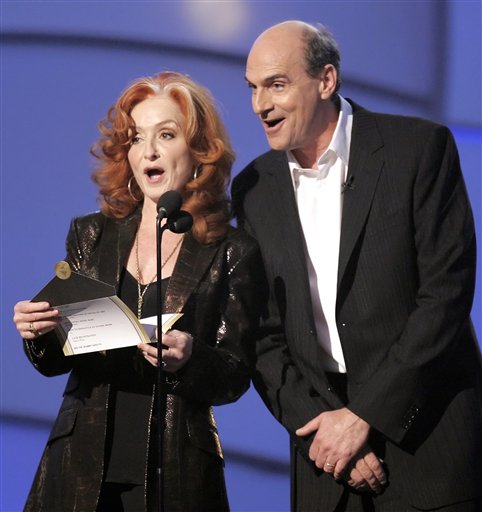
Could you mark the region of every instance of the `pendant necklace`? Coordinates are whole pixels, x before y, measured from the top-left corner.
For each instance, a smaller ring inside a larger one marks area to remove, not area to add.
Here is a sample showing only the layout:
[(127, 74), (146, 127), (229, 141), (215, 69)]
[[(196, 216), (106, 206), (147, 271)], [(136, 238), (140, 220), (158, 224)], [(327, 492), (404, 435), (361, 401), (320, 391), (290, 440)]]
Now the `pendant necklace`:
[[(157, 272), (152, 278), (145, 286), (143, 290), (141, 291), (141, 282), (141, 276), (139, 260), (139, 249), (138, 234), (137, 232), (135, 241), (135, 245), (137, 272), (137, 288), (138, 292), (137, 307), (137, 315), (138, 319), (141, 319), (143, 303), (145, 294), (150, 285), (153, 283), (157, 276)], [(174, 248), (161, 265), (161, 271), (168, 261), (169, 261), (176, 251), (184, 238), (184, 236), (180, 237)]]

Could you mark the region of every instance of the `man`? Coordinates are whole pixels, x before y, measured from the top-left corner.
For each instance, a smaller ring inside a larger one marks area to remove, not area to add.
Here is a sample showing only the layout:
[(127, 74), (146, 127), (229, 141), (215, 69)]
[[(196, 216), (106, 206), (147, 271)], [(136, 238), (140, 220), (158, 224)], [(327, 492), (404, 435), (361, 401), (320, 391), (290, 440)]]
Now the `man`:
[(233, 202), (238, 221), (258, 239), (263, 255), (270, 287), (269, 307), (253, 357), (255, 386), (272, 413), (289, 431), (292, 448), (292, 508), (300, 512), (373, 510), (392, 512), (420, 510), (480, 512), (482, 487), (481, 355), (470, 320), (475, 278), (475, 241), (473, 220), (452, 135), (447, 128), (419, 119), (371, 113), (339, 96), (339, 51), (329, 32), (295, 20), (270, 27), (256, 39), (247, 59), (246, 79), (252, 91), (252, 106), (261, 121), (272, 150), (251, 162), (233, 182)]

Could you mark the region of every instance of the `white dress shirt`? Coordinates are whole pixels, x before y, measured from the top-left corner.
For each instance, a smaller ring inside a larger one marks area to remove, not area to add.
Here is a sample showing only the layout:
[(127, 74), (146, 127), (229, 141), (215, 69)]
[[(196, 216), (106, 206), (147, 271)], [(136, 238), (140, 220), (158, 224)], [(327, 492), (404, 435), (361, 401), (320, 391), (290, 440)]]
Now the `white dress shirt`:
[(336, 305), (337, 279), (343, 199), (343, 186), (347, 177), (348, 164), (353, 116), (352, 106), (340, 96), (341, 106), (338, 122), (330, 144), (318, 161), (318, 169), (302, 169), (290, 151), (287, 155), (305, 241), (305, 247), (314, 317), (319, 342), (327, 357), (320, 363), (326, 371), (346, 373), (346, 366), (336, 323), (335, 309)]

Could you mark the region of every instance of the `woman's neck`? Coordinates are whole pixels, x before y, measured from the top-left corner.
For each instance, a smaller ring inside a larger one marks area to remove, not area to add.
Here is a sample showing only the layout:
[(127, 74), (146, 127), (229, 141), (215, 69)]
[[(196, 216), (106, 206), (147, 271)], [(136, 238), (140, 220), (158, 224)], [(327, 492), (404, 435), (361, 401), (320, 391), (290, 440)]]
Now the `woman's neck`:
[(142, 218), (141, 223), (147, 222), (148, 224), (155, 223), (157, 216), (157, 204), (153, 201), (147, 198), (146, 197), (142, 206), (142, 212), (141, 210)]

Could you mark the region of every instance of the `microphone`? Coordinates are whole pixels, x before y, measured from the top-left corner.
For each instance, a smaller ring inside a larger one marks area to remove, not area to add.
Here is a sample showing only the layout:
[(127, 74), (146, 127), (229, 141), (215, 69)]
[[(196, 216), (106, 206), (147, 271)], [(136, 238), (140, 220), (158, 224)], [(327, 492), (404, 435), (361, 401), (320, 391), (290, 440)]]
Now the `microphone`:
[(164, 193), (159, 199), (157, 205), (158, 216), (159, 220), (164, 218), (169, 217), (174, 213), (180, 210), (182, 203), (182, 198), (180, 193), (174, 190), (171, 190)]
[(183, 210), (180, 210), (170, 216), (167, 222), (167, 228), (171, 231), (175, 233), (184, 233), (190, 230), (193, 224), (193, 219), (192, 215), (188, 212)]
[(355, 177), (353, 175), (349, 175), (346, 180), (342, 185), (342, 193), (343, 193), (347, 190), (354, 190), (355, 188), (354, 181)]

